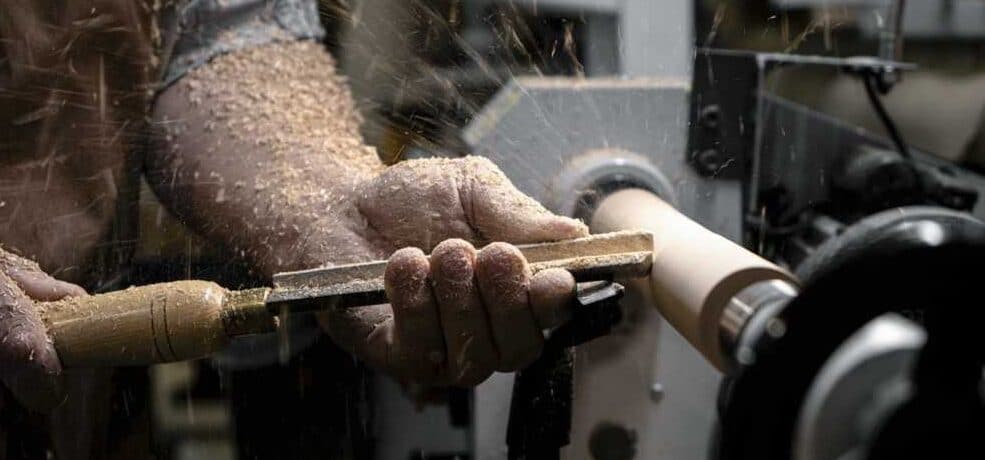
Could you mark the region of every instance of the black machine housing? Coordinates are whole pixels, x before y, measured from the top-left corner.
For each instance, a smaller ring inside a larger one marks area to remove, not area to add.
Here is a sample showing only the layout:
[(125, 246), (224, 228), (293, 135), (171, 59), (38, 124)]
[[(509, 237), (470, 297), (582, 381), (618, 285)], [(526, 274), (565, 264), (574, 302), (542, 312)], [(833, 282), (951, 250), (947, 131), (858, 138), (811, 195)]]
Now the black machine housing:
[[(907, 146), (879, 100), (909, 65), (870, 58), (833, 58), (699, 49), (695, 63), (687, 156), (692, 167), (708, 178), (742, 183), (744, 215), (742, 240), (748, 248), (796, 272), (804, 282), (802, 294), (786, 304), (757, 313), (742, 332), (740, 346), (754, 351), (755, 359), (739, 362), (722, 385), (721, 431), (714, 454), (719, 459), (793, 459), (794, 432), (800, 407), (814, 378), (837, 347), (868, 322), (889, 311), (904, 314), (926, 330), (928, 339), (910, 373), (914, 391), (904, 400), (871, 416), (871, 433), (850, 459), (929, 458), (948, 452), (967, 456), (985, 427), (985, 404), (982, 380), (985, 348), (975, 340), (984, 315), (977, 280), (985, 271), (985, 210), (979, 198), (985, 190), (985, 177)], [(891, 137), (883, 138), (790, 100), (772, 91), (784, 71), (843, 72), (857, 77)], [(855, 423), (854, 414), (846, 414), (845, 423)], [(784, 326), (768, 333), (768, 324)]]

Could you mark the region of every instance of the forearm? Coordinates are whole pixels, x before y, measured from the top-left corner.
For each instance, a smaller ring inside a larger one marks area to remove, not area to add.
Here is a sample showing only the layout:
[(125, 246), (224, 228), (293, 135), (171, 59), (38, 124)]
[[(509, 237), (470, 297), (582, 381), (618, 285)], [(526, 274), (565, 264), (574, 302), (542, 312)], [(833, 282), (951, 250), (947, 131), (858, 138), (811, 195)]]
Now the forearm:
[(179, 81), (160, 96), (154, 109), (154, 120), (160, 136), (148, 156), (147, 167), (148, 180), (164, 203), (190, 226), (211, 239), (228, 245), (266, 274), (326, 263), (345, 263), (366, 257), (367, 248), (352, 248), (351, 232), (365, 233), (358, 220), (342, 216), (357, 212), (351, 202), (354, 188), (383, 169), (374, 149), (365, 144), (359, 132), (359, 119), (351, 96), (328, 53), (314, 43), (297, 42), (264, 46), (219, 57)]

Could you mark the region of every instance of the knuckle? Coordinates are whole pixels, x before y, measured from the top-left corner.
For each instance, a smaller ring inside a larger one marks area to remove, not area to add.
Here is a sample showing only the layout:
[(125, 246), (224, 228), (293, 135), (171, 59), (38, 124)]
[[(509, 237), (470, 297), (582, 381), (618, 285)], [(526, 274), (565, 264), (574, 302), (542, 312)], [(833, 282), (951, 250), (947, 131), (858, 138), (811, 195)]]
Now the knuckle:
[(417, 248), (405, 248), (397, 251), (389, 258), (385, 272), (386, 281), (401, 284), (413, 283), (422, 281), (430, 269), (428, 261), (423, 252)]
[(470, 252), (474, 250), (473, 245), (467, 241), (457, 238), (451, 238), (443, 241), (436, 246), (432, 252), (432, 256), (444, 254), (453, 254), (465, 252)]
[(418, 259), (426, 257), (420, 248), (412, 247), (406, 247), (396, 250), (390, 257), (388, 262), (391, 264), (412, 263)]
[(530, 280), (530, 271), (525, 259), (516, 247), (503, 243), (495, 243), (485, 249), (485, 258), (480, 256), (477, 268), (481, 288), (486, 299), (493, 301), (491, 305), (486, 305), (490, 313), (506, 311), (527, 306), (527, 291)]
[(482, 249), (478, 256), (478, 263), (490, 269), (497, 270), (507, 269), (514, 270), (522, 269), (526, 261), (523, 255), (518, 248), (511, 244), (502, 242), (494, 242)]
[(550, 301), (551, 299), (573, 295), (576, 282), (572, 274), (566, 270), (557, 268), (553, 268), (538, 272), (532, 276), (529, 289), (530, 290), (531, 302)]
[(551, 277), (539, 277), (535, 276), (528, 291), (529, 302), (536, 321), (539, 327), (543, 329), (549, 329), (559, 326), (568, 320), (571, 314), (572, 304), (576, 296), (573, 277), (569, 280), (564, 281)]
[(472, 245), (462, 240), (447, 240), (439, 245), (432, 254), (432, 270), (439, 280), (455, 283), (460, 283), (470, 281), (474, 273), (475, 254)]
[(548, 268), (537, 273), (534, 277), (535, 279), (539, 279), (542, 284), (549, 285), (567, 287), (575, 282), (573, 275), (569, 271), (562, 268)]
[[(405, 320), (413, 320), (427, 313), (433, 304), (429, 282), (429, 262), (422, 256), (388, 263), (384, 278), (385, 290), (393, 309), (401, 313)], [(407, 313), (413, 315), (408, 317)]]

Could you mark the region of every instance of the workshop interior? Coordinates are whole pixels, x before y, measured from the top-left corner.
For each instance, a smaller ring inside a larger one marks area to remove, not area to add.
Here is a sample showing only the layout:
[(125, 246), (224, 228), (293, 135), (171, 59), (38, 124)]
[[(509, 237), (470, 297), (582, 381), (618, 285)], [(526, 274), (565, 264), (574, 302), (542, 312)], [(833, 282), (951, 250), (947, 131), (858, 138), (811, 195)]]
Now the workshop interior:
[[(515, 373), (498, 373), (473, 389), (404, 386), (347, 356), (348, 367), (287, 376), (274, 370), (296, 356), (290, 352), (328, 340), (302, 308), (274, 324), (253, 315), (287, 303), (315, 274), (285, 274), (270, 292), (225, 249), (204, 241), (166, 212), (145, 183), (140, 193), (139, 239), (124, 284), (138, 286), (177, 280), (205, 280), (242, 293), (229, 298), (240, 334), (199, 360), (200, 350), (153, 360), (173, 362), (129, 369), (119, 377), (141, 383), (146, 392), (127, 401), (126, 411), (147, 412), (157, 458), (179, 460), (249, 458), (239, 449), (241, 439), (261, 439), (291, 459), (298, 439), (350, 438), (345, 458), (392, 460), (703, 460), (866, 460), (908, 458), (985, 458), (985, 344), (975, 345), (985, 319), (981, 290), (985, 261), (985, 0), (321, 0), (318, 11), (329, 35), (325, 40), (352, 89), (364, 119), (363, 134), (388, 164), (416, 158), (482, 156), (491, 159), (517, 187), (555, 213), (583, 220), (596, 233), (625, 232), (604, 271), (586, 269), (572, 322), (548, 334), (548, 345), (533, 366)], [(311, 398), (327, 380), (342, 388)]]

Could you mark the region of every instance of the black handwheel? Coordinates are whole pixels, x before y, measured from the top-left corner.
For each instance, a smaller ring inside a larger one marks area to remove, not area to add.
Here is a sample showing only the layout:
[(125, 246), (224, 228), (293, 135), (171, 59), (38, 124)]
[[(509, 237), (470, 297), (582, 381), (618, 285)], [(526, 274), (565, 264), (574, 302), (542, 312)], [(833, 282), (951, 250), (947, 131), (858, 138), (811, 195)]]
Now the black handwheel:
[[(816, 374), (839, 345), (865, 324), (884, 313), (899, 312), (921, 322), (928, 333), (927, 343), (921, 352), (912, 378), (916, 391), (912, 399), (894, 414), (882, 428), (868, 454), (872, 458), (899, 458), (891, 455), (917, 453), (930, 442), (939, 449), (944, 444), (968, 446), (975, 438), (956, 439), (971, 432), (983, 433), (982, 371), (985, 360), (985, 309), (976, 298), (985, 272), (985, 224), (969, 216), (938, 208), (898, 208), (866, 218), (823, 246), (799, 271), (806, 284), (801, 294), (788, 304), (756, 319), (759, 326), (745, 329), (739, 342), (745, 353), (731, 383), (724, 408), (718, 459), (791, 460), (792, 441), (800, 406)], [(946, 423), (939, 420), (942, 409), (953, 415)], [(905, 436), (923, 429), (929, 436)], [(889, 445), (906, 447), (900, 451)]]

